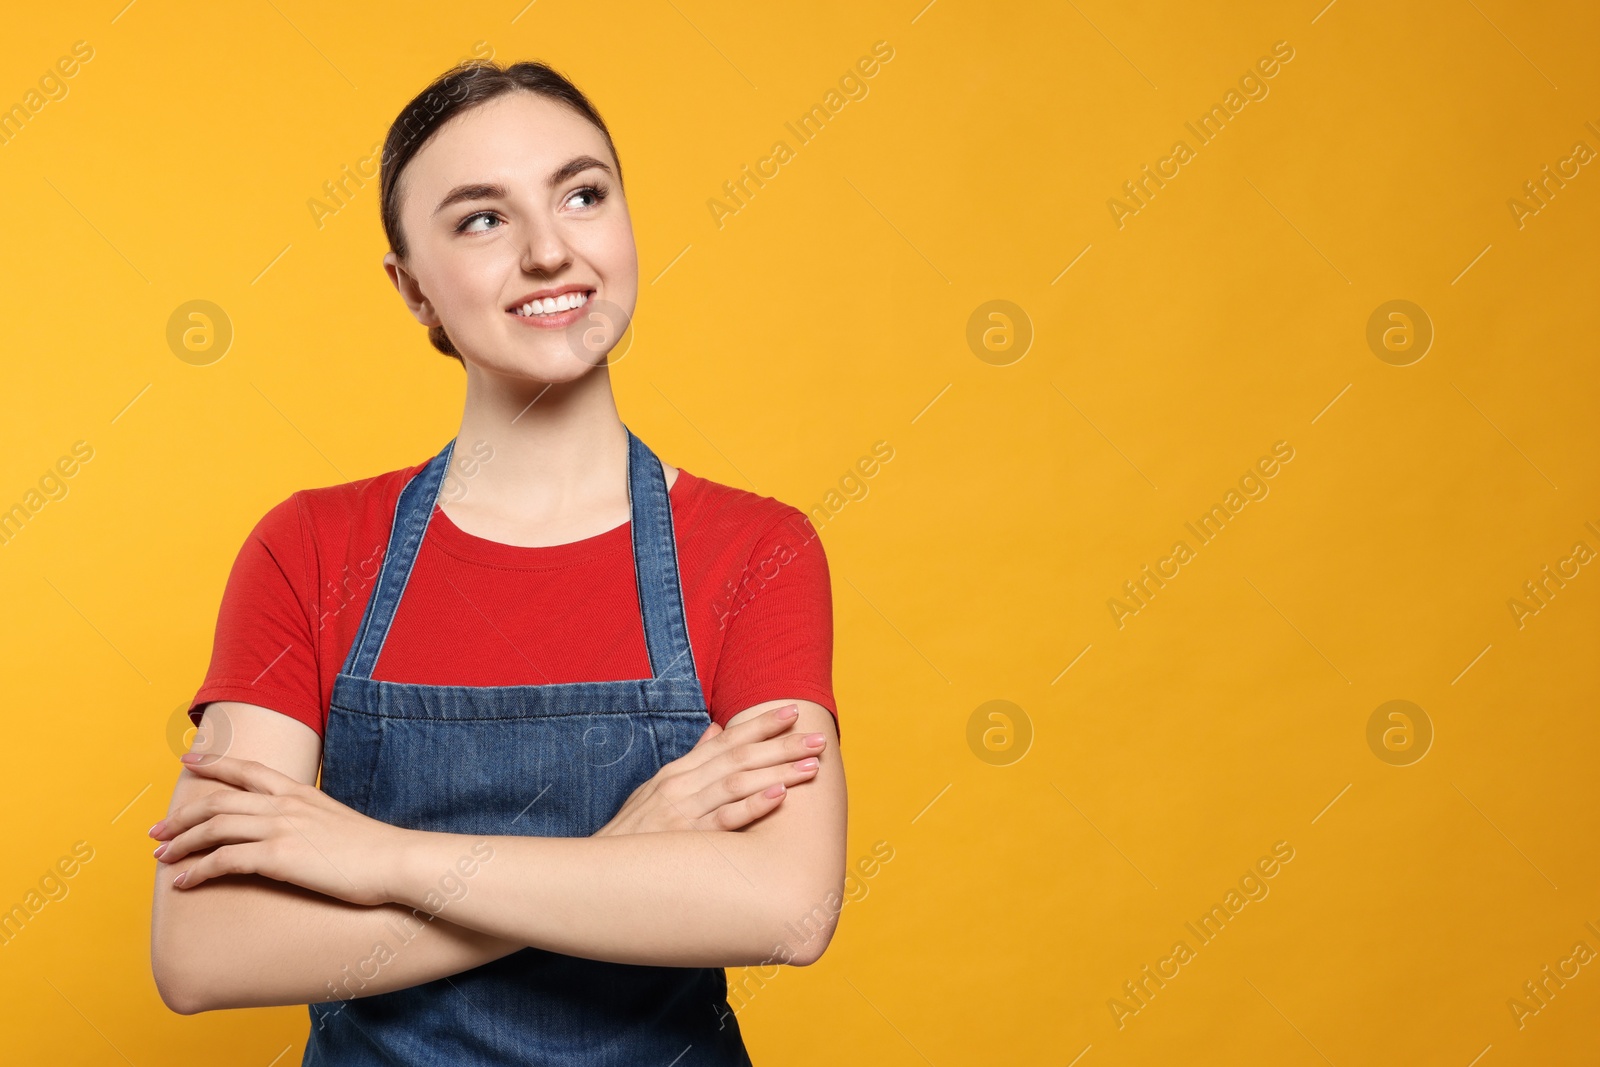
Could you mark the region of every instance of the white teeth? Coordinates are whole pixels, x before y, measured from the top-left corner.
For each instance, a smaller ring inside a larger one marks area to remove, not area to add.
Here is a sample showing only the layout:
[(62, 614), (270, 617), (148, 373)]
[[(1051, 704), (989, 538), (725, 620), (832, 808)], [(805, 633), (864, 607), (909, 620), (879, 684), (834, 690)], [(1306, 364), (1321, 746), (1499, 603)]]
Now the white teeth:
[(532, 301), (517, 309), (516, 313), (523, 316), (535, 316), (563, 312), (587, 303), (589, 294), (586, 290), (559, 295), (558, 297)]

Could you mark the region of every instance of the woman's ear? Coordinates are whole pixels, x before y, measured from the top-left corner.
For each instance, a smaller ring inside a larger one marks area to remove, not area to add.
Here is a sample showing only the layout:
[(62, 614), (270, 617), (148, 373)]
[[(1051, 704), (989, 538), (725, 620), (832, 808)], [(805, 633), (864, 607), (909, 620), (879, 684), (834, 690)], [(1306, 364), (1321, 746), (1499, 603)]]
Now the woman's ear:
[(422, 324), (431, 328), (442, 326), (442, 322), (414, 276), (410, 273), (397, 255), (392, 251), (385, 254), (382, 261), (386, 272), (415, 318)]

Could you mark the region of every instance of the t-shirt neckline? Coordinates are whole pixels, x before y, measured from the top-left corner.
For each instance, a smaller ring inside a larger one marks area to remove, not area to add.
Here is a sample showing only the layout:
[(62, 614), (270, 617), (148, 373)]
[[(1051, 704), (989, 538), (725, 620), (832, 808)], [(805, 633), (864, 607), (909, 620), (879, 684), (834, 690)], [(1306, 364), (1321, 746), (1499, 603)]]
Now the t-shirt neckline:
[[(631, 555), (631, 518), (608, 530), (572, 542), (543, 546), (518, 546), (483, 538), (460, 529), (436, 501), (425, 537), (426, 542), (459, 559), (490, 566), (523, 569), (547, 569), (563, 567), (618, 553)], [(695, 476), (680, 467), (678, 475), (669, 490), (669, 500), (680, 508)]]

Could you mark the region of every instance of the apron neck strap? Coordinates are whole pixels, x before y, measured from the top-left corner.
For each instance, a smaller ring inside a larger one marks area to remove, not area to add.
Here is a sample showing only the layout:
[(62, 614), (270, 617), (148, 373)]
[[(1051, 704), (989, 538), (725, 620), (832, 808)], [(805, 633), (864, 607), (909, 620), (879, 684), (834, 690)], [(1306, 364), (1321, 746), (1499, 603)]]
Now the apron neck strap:
[[(653, 679), (696, 678), (684, 607), (670, 502), (661, 461), (626, 425), (628, 443), (628, 486), (631, 538), (637, 589)], [(365, 680), (371, 677), (409, 579), (449, 467), (456, 442), (454, 438), (403, 487), (398, 500), (382, 567), (341, 673)]]

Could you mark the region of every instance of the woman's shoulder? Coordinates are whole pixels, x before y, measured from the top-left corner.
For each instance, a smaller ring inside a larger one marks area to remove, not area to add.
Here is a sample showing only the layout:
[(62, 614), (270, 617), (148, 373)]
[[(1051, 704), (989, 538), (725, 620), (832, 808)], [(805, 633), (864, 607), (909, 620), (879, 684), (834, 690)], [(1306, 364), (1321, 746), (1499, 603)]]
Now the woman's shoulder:
[(790, 528), (811, 538), (815, 536), (806, 513), (788, 502), (755, 489), (747, 489), (706, 478), (680, 467), (678, 480), (671, 489), (675, 514), (681, 510), (688, 525), (699, 534), (721, 540), (730, 540), (739, 538), (758, 539), (772, 533), (778, 528)]
[(360, 479), (330, 485), (300, 489), (293, 494), (307, 510), (317, 513), (363, 511), (386, 506), (392, 508), (405, 485), (427, 464), (428, 459), (410, 465)]
[(295, 490), (270, 508), (257, 524), (257, 535), (267, 540), (280, 542), (299, 535), (305, 547), (314, 550), (347, 544), (353, 535), (365, 535), (367, 531), (380, 529), (387, 533), (399, 495), (405, 485), (428, 461), (424, 461), (356, 480)]

